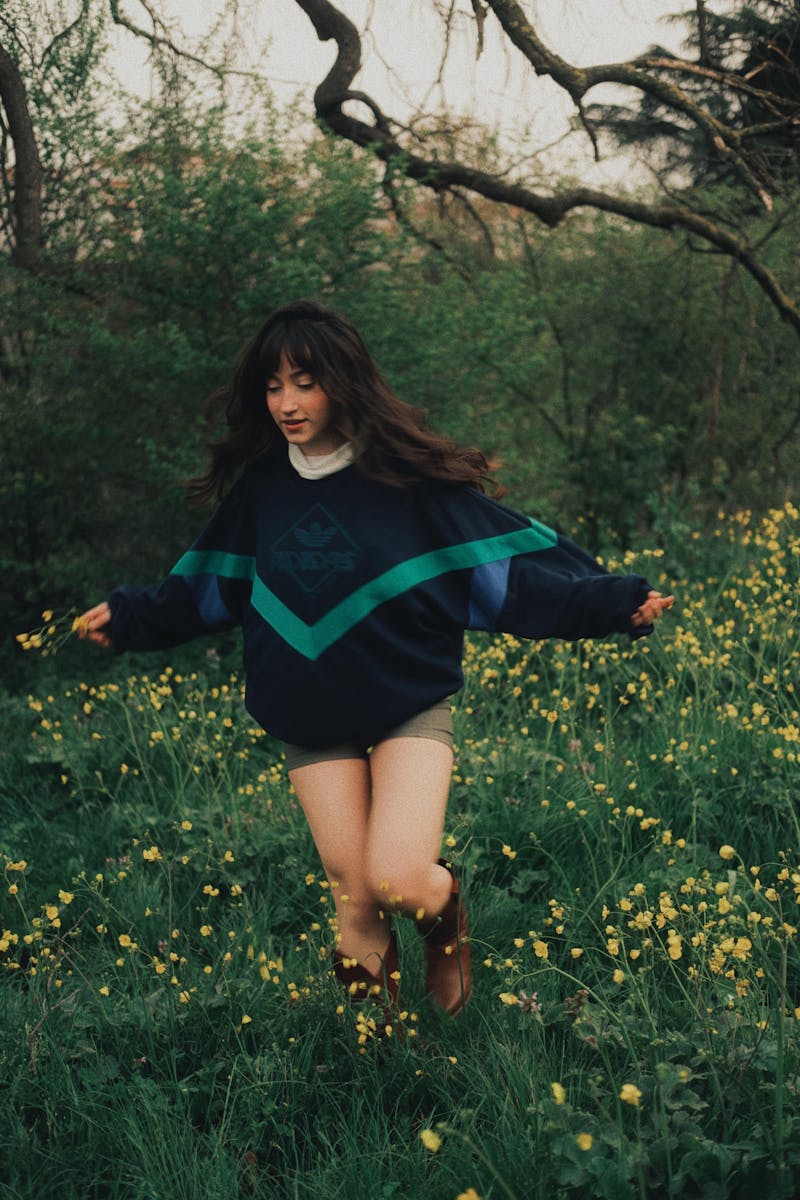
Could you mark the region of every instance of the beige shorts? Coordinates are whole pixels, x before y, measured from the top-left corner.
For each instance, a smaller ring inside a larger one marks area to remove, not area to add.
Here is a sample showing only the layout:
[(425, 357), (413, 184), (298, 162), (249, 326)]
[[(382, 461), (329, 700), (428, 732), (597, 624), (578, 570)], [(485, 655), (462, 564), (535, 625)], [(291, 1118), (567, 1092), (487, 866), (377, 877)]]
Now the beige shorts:
[(453, 725), (451, 707), (451, 697), (446, 697), (435, 705), (382, 734), (369, 745), (353, 741), (326, 748), (310, 748), (288, 743), (281, 743), (285, 754), (287, 771), (319, 762), (340, 759), (366, 759), (372, 746), (391, 739), (403, 737), (425, 738), (442, 742), (452, 749), (453, 743)]

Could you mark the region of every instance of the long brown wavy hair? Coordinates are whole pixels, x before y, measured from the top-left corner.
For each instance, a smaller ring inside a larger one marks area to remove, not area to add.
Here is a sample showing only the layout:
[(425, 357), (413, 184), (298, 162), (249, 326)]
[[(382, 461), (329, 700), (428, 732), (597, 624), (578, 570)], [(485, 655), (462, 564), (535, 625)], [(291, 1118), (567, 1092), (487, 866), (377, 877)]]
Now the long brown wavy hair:
[(394, 394), (378, 370), (357, 330), (345, 316), (312, 300), (299, 300), (273, 311), (237, 360), (231, 383), (208, 398), (208, 416), (224, 404), (227, 432), (210, 445), (211, 462), (205, 474), (186, 481), (187, 492), (197, 501), (222, 496), (244, 468), (287, 445), (266, 404), (266, 382), (277, 371), (283, 354), (294, 367), (311, 375), (332, 402), (334, 428), (357, 447), (356, 468), (367, 477), (396, 487), (406, 487), (425, 478), (454, 483), (468, 483), (482, 490), (489, 479), (489, 463), (479, 449), (463, 447), (431, 430), (423, 414)]

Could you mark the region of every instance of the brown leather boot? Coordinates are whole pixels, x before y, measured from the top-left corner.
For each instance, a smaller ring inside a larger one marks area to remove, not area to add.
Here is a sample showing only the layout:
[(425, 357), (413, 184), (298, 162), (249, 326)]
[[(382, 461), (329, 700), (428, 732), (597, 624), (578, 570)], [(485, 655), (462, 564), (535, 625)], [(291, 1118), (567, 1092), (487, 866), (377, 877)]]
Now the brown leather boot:
[(334, 973), (347, 992), (351, 1002), (371, 1001), (383, 1011), (384, 1025), (398, 1026), (400, 974), (399, 970), (396, 937), (392, 930), (389, 943), (381, 961), (381, 970), (378, 976), (373, 975), (357, 960), (343, 955), (337, 950), (333, 955)]
[(443, 910), (436, 918), (417, 922), (417, 930), (424, 939), (426, 991), (436, 1005), (454, 1017), (466, 1006), (472, 995), (469, 937), (466, 911), (460, 895), (460, 885), (446, 860), (439, 858), (438, 863), (449, 871), (453, 878), (451, 894)]

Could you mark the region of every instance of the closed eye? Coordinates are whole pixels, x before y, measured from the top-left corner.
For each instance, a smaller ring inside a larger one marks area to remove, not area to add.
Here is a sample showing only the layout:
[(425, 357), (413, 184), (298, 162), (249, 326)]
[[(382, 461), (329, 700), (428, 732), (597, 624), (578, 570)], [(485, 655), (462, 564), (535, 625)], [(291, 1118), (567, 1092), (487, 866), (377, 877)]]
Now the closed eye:
[[(313, 390), (317, 385), (316, 381), (313, 377), (307, 376), (303, 378), (292, 377), (292, 383), (301, 390)], [(278, 392), (282, 389), (283, 385), (280, 381), (269, 381), (266, 386), (266, 393), (273, 394)]]

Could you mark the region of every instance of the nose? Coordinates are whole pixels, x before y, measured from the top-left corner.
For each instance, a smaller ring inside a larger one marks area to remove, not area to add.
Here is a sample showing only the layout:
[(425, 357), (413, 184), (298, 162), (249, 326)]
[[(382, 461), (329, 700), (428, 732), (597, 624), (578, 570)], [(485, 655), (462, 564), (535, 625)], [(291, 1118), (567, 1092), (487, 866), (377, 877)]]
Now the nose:
[(280, 411), (285, 416), (291, 415), (297, 411), (298, 407), (298, 395), (295, 389), (290, 386), (283, 388), (281, 399)]

